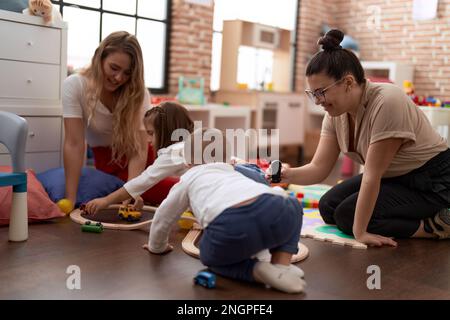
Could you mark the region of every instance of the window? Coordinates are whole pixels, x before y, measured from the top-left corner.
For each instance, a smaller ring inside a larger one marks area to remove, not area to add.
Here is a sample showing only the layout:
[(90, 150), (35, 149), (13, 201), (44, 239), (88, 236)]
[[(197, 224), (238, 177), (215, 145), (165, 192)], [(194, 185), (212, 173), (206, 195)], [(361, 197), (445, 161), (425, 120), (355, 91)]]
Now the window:
[[(265, 0), (215, 0), (213, 27), (212, 60), (211, 81), (211, 91), (217, 91), (220, 86), (220, 75), (222, 43), (222, 35), (223, 21), (237, 19), (287, 29), (293, 31), (296, 29), (298, 6), (298, 0), (285, 0), (281, 1)], [(273, 56), (269, 50), (259, 49), (241, 46), (239, 50), (238, 67), (238, 80), (236, 81), (249, 84), (249, 88), (256, 88), (262, 83), (266, 83), (271, 82), (273, 61)], [(291, 52), (295, 57), (295, 52), (296, 42), (291, 43)]]
[(170, 0), (75, 0), (52, 0), (53, 4), (58, 8), (69, 26), (68, 33), (68, 68), (78, 69), (88, 65), (99, 43), (112, 32), (122, 30), (137, 36), (142, 49), (144, 58), (144, 69), (145, 85), (155, 93), (166, 93), (168, 89), (168, 32), (170, 25)]

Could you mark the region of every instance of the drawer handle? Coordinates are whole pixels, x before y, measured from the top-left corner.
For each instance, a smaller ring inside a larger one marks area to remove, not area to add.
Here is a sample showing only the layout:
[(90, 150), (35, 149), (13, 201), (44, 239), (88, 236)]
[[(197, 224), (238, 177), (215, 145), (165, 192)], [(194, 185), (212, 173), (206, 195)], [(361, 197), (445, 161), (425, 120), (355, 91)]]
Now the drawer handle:
[(33, 42), (32, 41), (28, 41), (27, 44), (28, 46), (32, 46), (33, 44)]
[(35, 137), (35, 133), (34, 132), (30, 132), (29, 135), (30, 139), (31, 138)]
[(272, 102), (268, 102), (266, 103), (265, 104), (265, 108), (270, 109), (276, 109), (278, 104), (276, 102), (270, 103)]
[(32, 83), (32, 79), (27, 79), (27, 83)]

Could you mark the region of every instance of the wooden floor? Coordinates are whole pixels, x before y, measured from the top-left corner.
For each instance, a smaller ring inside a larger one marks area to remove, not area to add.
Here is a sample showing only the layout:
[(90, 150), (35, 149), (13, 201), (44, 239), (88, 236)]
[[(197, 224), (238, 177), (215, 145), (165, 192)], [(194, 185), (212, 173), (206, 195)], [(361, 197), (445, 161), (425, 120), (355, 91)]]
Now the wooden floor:
[[(162, 256), (151, 255), (142, 249), (141, 245), (147, 242), (148, 233), (144, 231), (120, 231), (106, 230), (100, 234), (81, 232), (80, 225), (73, 223), (68, 217), (58, 221), (31, 225), (29, 231), (29, 241), (21, 243), (8, 243), (8, 228), (0, 227), (0, 299), (218, 299), (380, 299), (450, 299), (450, 241), (420, 240), (400, 240), (398, 248), (389, 248), (360, 250), (337, 246), (309, 239), (302, 241), (310, 248), (310, 256), (303, 262), (298, 264), (305, 272), (308, 285), (306, 292), (298, 295), (291, 295), (264, 288), (259, 285), (239, 282), (219, 277), (216, 289), (210, 290), (192, 284), (193, 276), (203, 267), (200, 261), (185, 254), (181, 249), (181, 242), (185, 232), (175, 228), (171, 236), (175, 249), (172, 253)], [(67, 290), (66, 281), (69, 276), (66, 271), (71, 264), (81, 268), (81, 290)], [(366, 283), (368, 278), (367, 267), (371, 265), (378, 265), (381, 270), (381, 290), (368, 290)]]

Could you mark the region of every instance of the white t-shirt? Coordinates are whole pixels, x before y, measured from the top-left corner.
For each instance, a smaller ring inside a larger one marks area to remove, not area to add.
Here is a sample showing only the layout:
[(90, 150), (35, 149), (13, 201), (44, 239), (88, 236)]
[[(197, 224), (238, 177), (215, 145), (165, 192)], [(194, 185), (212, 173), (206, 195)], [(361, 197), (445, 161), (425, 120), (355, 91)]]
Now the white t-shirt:
[(184, 155), (184, 142), (179, 142), (158, 150), (157, 155), (158, 155), (153, 164), (149, 166), (138, 176), (130, 180), (123, 186), (128, 193), (134, 198), (142, 194), (163, 179), (170, 176), (181, 176), (188, 168), (185, 162)]
[[(89, 124), (88, 123), (88, 117), (87, 104), (85, 100), (86, 86), (86, 78), (79, 74), (73, 74), (65, 79), (63, 86), (63, 95), (62, 99), (63, 107), (63, 118), (82, 118), (84, 123), (87, 143), (92, 147), (101, 146), (110, 146), (112, 142), (113, 131), (112, 126), (113, 116), (111, 112), (98, 100), (95, 112)], [(139, 121), (136, 125), (145, 131), (145, 128), (142, 120), (146, 111), (150, 108), (150, 95), (147, 89), (145, 92), (145, 96), (142, 108), (142, 115)]]
[(287, 197), (286, 191), (278, 187), (272, 188), (266, 185), (254, 181), (235, 171), (232, 165), (223, 163), (212, 163), (209, 164), (194, 166), (181, 176), (180, 181), (175, 185), (171, 189), (168, 196), (156, 211), (151, 227), (148, 245), (152, 252), (163, 252), (167, 246), (169, 233), (172, 226), (186, 209), (191, 208), (200, 224), (204, 228), (225, 210), (242, 202), (256, 197), (262, 194), (272, 194)]

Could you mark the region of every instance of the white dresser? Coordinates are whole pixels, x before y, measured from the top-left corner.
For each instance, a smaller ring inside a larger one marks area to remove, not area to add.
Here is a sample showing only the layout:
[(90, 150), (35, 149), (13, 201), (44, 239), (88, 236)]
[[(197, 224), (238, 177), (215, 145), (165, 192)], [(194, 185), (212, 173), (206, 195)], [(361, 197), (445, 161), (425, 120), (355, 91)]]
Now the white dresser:
[[(63, 22), (48, 26), (44, 24), (41, 17), (30, 16), (18, 13), (0, 10), (0, 110), (11, 112), (22, 116), (28, 121), (29, 129), (26, 150), (26, 167), (34, 169), (37, 173), (48, 169), (62, 166), (62, 137), (63, 133), (62, 112), (62, 84), (67, 75), (67, 24)], [(6, 148), (0, 144), (0, 165), (11, 165), (10, 157)]]

